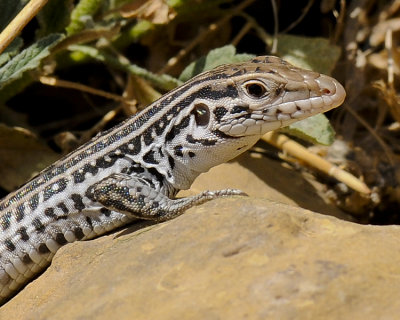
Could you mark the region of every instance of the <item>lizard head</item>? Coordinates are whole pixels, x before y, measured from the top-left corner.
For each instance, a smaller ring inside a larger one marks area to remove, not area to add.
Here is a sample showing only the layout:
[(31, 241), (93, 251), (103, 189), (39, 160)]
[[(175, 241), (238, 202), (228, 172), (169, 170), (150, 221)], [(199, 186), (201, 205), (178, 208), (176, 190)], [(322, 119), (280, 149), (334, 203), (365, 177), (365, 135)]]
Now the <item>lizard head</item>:
[(220, 163), (230, 160), (254, 145), (264, 133), (286, 126), (294, 122), (339, 106), (345, 98), (344, 88), (333, 78), (314, 72), (298, 68), (277, 57), (261, 56), (248, 62), (231, 65), (224, 65), (196, 76), (189, 82), (170, 94), (171, 99), (181, 93), (170, 112), (174, 114), (165, 137), (167, 153), (173, 157), (176, 170), (184, 173), (181, 177), (193, 177)]
[(196, 117), (196, 121), (199, 126), (208, 126), (209, 130), (221, 133), (231, 137), (240, 137), (252, 135), (260, 136), (267, 132), (283, 127), (302, 119), (325, 112), (342, 104), (345, 97), (345, 90), (339, 82), (328, 76), (311, 71), (298, 68), (279, 58), (271, 56), (261, 56), (243, 64), (221, 66), (211, 72), (216, 75), (221, 74), (227, 76), (210, 84), (210, 92), (220, 92), (215, 96), (222, 96), (219, 100), (213, 98), (208, 100), (206, 96), (203, 104), (200, 98), (192, 109)]

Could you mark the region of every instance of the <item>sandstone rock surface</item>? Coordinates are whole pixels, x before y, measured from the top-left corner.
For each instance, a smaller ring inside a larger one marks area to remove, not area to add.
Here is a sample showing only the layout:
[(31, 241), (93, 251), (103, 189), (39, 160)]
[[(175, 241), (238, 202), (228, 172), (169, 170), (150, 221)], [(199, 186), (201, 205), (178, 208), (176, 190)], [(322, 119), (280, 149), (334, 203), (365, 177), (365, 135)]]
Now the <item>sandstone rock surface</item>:
[(47, 271), (0, 309), (0, 319), (377, 319), (397, 319), (400, 311), (400, 226), (379, 227), (358, 225), (290, 206), (271, 202), (267, 200), (236, 197), (214, 201), (190, 210), (184, 215), (174, 220), (140, 229), (135, 225), (125, 230), (87, 242), (77, 242), (62, 248)]
[[(238, 164), (232, 163), (209, 174), (202, 176), (212, 189), (229, 186), (243, 189), (253, 196), (220, 199), (189, 210), (177, 219), (156, 225), (140, 223), (91, 241), (73, 243), (62, 248), (56, 255), (50, 268), (0, 309), (0, 319), (217, 319), (398, 319), (400, 312), (400, 226), (363, 226), (299, 208), (291, 198), (279, 193), (279, 179), (275, 177), (276, 186), (268, 195), (276, 195), (283, 204), (258, 197), (268, 189), (263, 183), (263, 174), (246, 175)], [(317, 197), (306, 188), (300, 188), (296, 197), (310, 202)], [(226, 176), (232, 169), (226, 186), (217, 179), (218, 175)], [(290, 176), (281, 181), (295, 191)], [(253, 188), (241, 184), (228, 185), (236, 181), (251, 183)], [(272, 163), (267, 169), (279, 171)], [(324, 213), (324, 205), (322, 201), (318, 205)], [(194, 188), (201, 188), (201, 181)]]

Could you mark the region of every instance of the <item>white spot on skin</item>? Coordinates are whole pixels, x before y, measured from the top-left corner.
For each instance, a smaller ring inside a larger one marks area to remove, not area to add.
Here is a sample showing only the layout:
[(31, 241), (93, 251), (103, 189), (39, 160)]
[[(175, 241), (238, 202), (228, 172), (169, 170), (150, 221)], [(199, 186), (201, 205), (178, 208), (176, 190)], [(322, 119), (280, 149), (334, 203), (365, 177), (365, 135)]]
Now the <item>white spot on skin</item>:
[(252, 119), (245, 119), (242, 124), (247, 127), (250, 127), (255, 125), (256, 124), (256, 120)]
[(70, 243), (75, 241), (76, 239), (75, 235), (71, 230), (70, 232), (69, 230), (65, 232), (64, 235), (65, 239)]
[(264, 122), (275, 122), (277, 120), (276, 116), (269, 116), (265, 115), (263, 118)]
[(246, 130), (246, 126), (245, 126), (241, 124), (235, 124), (237, 125), (233, 125), (229, 132), (230, 134), (234, 135), (238, 135), (243, 134)]
[(15, 267), (10, 263), (8, 264), (6, 264), (4, 268), (7, 273), (12, 279), (16, 279), (18, 277), (19, 273)]
[(296, 119), (304, 117), (306, 117), (307, 113), (308, 114), (310, 113), (307, 111), (297, 111), (291, 115), (291, 117)]
[(121, 221), (124, 223), (128, 222), (130, 220), (128, 216), (124, 215), (123, 217), (122, 215)]
[(310, 104), (310, 100), (298, 100), (300, 101), (296, 101), (296, 105), (303, 111), (306, 111), (311, 109), (312, 107), (311, 102)]
[(36, 264), (40, 263), (40, 262), (42, 259), (41, 255), (34, 249), (30, 250), (28, 254), (32, 261)]
[(277, 107), (275, 106), (268, 108), (266, 112), (264, 112), (264, 116), (266, 115), (270, 116), (274, 116), (276, 115)]
[(93, 231), (98, 235), (102, 234), (105, 231), (101, 225), (96, 225), (93, 227)]
[(331, 97), (327, 96), (323, 96), (322, 98), (325, 105), (326, 106), (332, 105), (332, 101), (333, 102)]
[[(297, 110), (296, 105), (294, 102), (290, 102), (286, 103), (279, 105), (279, 110), (284, 113), (289, 114), (293, 113)], [(279, 120), (279, 116), (278, 114), (278, 118)]]
[(223, 132), (229, 132), (232, 126), (229, 124), (224, 125), (220, 126), (219, 130)]
[(60, 246), (57, 242), (52, 239), (47, 239), (45, 243), (48, 249), (53, 253), (55, 253), (60, 247)]
[(290, 120), (291, 118), (289, 114), (284, 114), (282, 113), (277, 115), (277, 119), (280, 121)]
[(15, 268), (20, 274), (24, 274), (27, 269), (28, 269), (27, 265), (22, 262), (21, 259), (17, 258), (13, 258), (11, 259), (10, 259)]
[(263, 119), (263, 114), (259, 114), (253, 113), (251, 116), (252, 119), (259, 120)]
[(114, 229), (114, 225), (110, 222), (108, 222), (103, 225), (106, 231), (110, 231)]
[(321, 97), (315, 97), (317, 98), (312, 98), (310, 99), (312, 107), (313, 108), (319, 108), (323, 105), (323, 101)]
[(89, 227), (86, 227), (82, 228), (82, 230), (83, 234), (87, 237), (88, 236), (92, 233), (92, 231)]

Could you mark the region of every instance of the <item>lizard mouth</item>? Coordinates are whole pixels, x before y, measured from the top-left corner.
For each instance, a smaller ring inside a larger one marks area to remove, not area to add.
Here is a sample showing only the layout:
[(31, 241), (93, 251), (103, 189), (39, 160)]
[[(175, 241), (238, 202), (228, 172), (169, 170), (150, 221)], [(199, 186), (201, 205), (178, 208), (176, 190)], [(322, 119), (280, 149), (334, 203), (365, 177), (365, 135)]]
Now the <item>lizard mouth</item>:
[(266, 107), (254, 109), (250, 108), (231, 121), (220, 126), (218, 130), (228, 135), (236, 137), (254, 135), (261, 135), (267, 132), (290, 125), (292, 123), (320, 113), (322, 113), (337, 107), (343, 103), (346, 95), (344, 88), (338, 81), (328, 76), (322, 75), (315, 79), (319, 88), (309, 88), (306, 99), (303, 92), (300, 94), (294, 91), (287, 91), (278, 99)]

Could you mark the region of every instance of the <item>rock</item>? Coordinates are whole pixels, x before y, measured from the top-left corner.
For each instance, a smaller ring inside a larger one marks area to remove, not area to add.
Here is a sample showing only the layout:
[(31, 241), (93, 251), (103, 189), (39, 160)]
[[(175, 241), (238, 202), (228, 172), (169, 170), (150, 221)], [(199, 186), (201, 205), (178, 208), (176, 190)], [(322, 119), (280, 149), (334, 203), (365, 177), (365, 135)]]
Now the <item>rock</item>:
[(400, 226), (370, 226), (358, 225), (296, 207), (259, 198), (235, 197), (216, 200), (192, 209), (174, 220), (144, 227), (139, 224), (91, 241), (73, 243), (62, 248), (56, 255), (50, 268), (0, 309), (0, 319), (253, 319), (397, 319), (400, 311)]
[(189, 191), (181, 191), (179, 195), (197, 194), (206, 189), (214, 190), (228, 188), (234, 188), (244, 190), (250, 197), (260, 197), (287, 204), (297, 206), (321, 213), (331, 215), (343, 219), (352, 221), (352, 218), (336, 207), (328, 203), (324, 200), (326, 197), (325, 192), (316, 190), (315, 186), (315, 181), (310, 182), (304, 178), (300, 172), (293, 170), (284, 167), (285, 163), (277, 161), (252, 153), (247, 152), (242, 155), (234, 162), (225, 163), (213, 168), (208, 172), (199, 176), (194, 183)]

